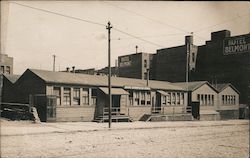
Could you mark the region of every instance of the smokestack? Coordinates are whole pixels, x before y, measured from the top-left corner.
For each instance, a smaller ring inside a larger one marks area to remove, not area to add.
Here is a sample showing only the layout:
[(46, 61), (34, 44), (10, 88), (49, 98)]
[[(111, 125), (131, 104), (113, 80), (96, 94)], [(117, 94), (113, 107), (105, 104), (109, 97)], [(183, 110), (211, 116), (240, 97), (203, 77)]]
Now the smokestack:
[(185, 36), (185, 44), (188, 45), (192, 45), (193, 43), (193, 35), (188, 35), (190, 36)]
[(136, 47), (136, 53), (138, 53), (138, 46), (136, 44), (135, 49)]

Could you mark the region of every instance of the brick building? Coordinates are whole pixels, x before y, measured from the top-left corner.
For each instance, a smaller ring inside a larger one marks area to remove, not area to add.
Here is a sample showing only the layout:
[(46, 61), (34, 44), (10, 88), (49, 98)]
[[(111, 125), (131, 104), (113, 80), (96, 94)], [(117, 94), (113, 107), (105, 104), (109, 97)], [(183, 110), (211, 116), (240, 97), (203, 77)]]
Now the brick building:
[(128, 55), (120, 56), (118, 58), (118, 73), (119, 77), (124, 77), (142, 79), (147, 79), (148, 72), (149, 70), (149, 74), (152, 71), (151, 68), (153, 58), (153, 54), (145, 53), (140, 52), (142, 53), (137, 53)]
[(239, 90), (240, 94), (240, 103), (249, 104), (248, 99), (249, 95), (250, 75), (250, 34), (248, 34), (237, 36), (231, 36), (230, 31), (226, 30), (211, 33), (211, 41), (206, 41), (206, 45), (199, 46), (198, 51), (197, 59), (195, 76), (195, 80), (206, 80), (213, 84), (226, 83), (231, 83)]
[(0, 73), (3, 74), (13, 74), (13, 58), (8, 56), (7, 54), (0, 54)]
[[(196, 63), (196, 59), (198, 47), (193, 44), (193, 36), (186, 36), (185, 39), (185, 45), (174, 47), (161, 49), (157, 50), (157, 52), (154, 56), (153, 62), (153, 66), (152, 70), (154, 71), (154, 76), (153, 74), (152, 79), (159, 80), (161, 80), (173, 82), (181, 82), (186, 81), (186, 73), (188, 68), (189, 75), (189, 79), (191, 75), (195, 70)], [(189, 61), (188, 63), (186, 62)]]

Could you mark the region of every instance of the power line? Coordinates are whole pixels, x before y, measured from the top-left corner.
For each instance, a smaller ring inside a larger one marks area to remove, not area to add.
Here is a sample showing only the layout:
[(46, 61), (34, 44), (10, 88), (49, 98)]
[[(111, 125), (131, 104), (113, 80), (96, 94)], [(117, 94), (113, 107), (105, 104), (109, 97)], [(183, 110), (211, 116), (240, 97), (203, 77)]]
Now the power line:
[[(183, 33), (177, 33), (175, 34), (171, 34), (157, 35), (152, 35), (144, 36), (140, 36), (140, 38), (150, 38), (159, 37), (172, 36), (179, 35), (183, 35)], [(131, 38), (127, 37), (129, 38), (114, 38), (111, 40), (120, 40), (129, 39), (133, 39)], [(137, 37), (139, 37), (138, 35)]]
[(28, 5), (22, 4), (15, 2), (9, 2), (11, 3), (25, 7), (32, 9), (37, 10), (44, 12), (49, 13), (60, 16), (76, 20), (83, 21), (87, 23), (89, 23), (101, 26), (106, 26), (106, 25), (96, 22), (88, 20), (86, 20), (84, 19), (71, 16), (59, 13), (47, 10), (38, 8), (37, 7), (33, 7)]
[(168, 24), (158, 20), (152, 18), (144, 15), (142, 14), (140, 14), (134, 11), (121, 7), (118, 6), (113, 4), (107, 3), (105, 4), (107, 4), (118, 8), (134, 14), (138, 16), (142, 17), (151, 21), (156, 22), (163, 25), (174, 28), (175, 29), (179, 30), (186, 33), (190, 34), (192, 32), (189, 32), (183, 29), (177, 27), (173, 25)]
[[(96, 22), (92, 21), (79, 18), (63, 14), (47, 10), (38, 8), (36, 7), (34, 7), (27, 5), (14, 2), (9, 2), (12, 3), (25, 7), (30, 8), (36, 10), (38, 10), (44, 12), (49, 13), (60, 16), (76, 20), (82, 21), (93, 24), (101, 26), (105, 26), (106, 28), (106, 25)], [(115, 28), (113, 29), (115, 30), (122, 33), (135, 38), (154, 45), (161, 46), (157, 44), (150, 41), (145, 40), (141, 38), (125, 32)], [(161, 47), (163, 47), (162, 45)]]
[(156, 46), (163, 47), (165, 46), (162, 46), (153, 42), (146, 40), (137, 36), (135, 36), (126, 32), (123, 31), (116, 28), (112, 28), (115, 30), (119, 32), (127, 35), (140, 40), (151, 44)]

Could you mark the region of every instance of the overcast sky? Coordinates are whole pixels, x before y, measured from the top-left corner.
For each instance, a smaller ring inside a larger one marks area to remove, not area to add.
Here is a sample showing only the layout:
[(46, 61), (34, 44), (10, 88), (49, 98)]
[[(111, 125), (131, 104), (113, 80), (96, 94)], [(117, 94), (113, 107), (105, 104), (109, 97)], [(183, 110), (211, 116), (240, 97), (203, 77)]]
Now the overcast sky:
[[(67, 67), (76, 66), (76, 69), (97, 68), (101, 68), (107, 66), (107, 31), (105, 26), (109, 20), (113, 27), (111, 30), (111, 43), (112, 65), (113, 67), (118, 56), (135, 53), (135, 46), (138, 45), (139, 52), (155, 53), (157, 49), (180, 45), (184, 45), (184, 37), (192, 32), (194, 33), (194, 44), (199, 45), (204, 44), (206, 40), (210, 40), (211, 32), (226, 29), (230, 30), (232, 36), (249, 33), (250, 31), (250, 2), (193, 2), (133, 1), (39, 1), (32, 2), (28, 1), (17, 1), (14, 3), (5, 2), (1, 1), (2, 5), (2, 31), (1, 38), (3, 46), (1, 52), (9, 55), (14, 58), (14, 74), (22, 74), (27, 68), (31, 68), (52, 70), (53, 60), (52, 55), (56, 54), (56, 70), (63, 70)], [(135, 36), (141, 38), (142, 40), (137, 39), (131, 36)], [(66, 16), (61, 16), (56, 13), (58, 13)], [(117, 30), (124, 32), (123, 34)]]

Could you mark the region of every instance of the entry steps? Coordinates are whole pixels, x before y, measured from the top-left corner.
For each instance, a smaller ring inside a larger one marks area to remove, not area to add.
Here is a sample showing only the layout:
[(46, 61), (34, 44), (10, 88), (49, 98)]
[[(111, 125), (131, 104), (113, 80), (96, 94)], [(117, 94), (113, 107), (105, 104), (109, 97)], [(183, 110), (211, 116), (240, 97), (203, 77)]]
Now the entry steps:
[[(133, 121), (132, 118), (128, 117), (130, 116), (122, 115), (123, 114), (119, 115), (111, 115), (111, 118), (112, 122), (131, 122)], [(98, 123), (107, 122), (109, 121), (109, 116), (107, 115), (103, 115), (105, 116), (99, 116), (93, 120), (95, 121), (93, 122), (100, 122)]]
[(189, 121), (193, 120), (193, 118), (192, 114), (181, 114), (171, 115), (155, 114), (144, 114), (139, 120), (139, 121), (143, 121), (147, 122), (150, 121), (154, 122), (161, 121)]

